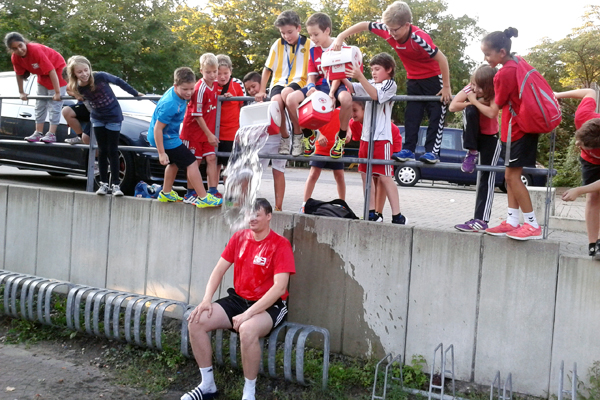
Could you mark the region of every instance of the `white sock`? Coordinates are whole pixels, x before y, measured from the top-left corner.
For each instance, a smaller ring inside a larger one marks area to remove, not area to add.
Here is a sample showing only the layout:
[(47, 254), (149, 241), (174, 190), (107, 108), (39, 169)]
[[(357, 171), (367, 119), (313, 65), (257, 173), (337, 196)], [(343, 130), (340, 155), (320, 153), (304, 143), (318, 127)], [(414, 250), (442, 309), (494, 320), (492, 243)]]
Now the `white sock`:
[(244, 386), (242, 400), (255, 400), (255, 392), (256, 378), (252, 380), (245, 378), (245, 384)]
[(201, 374), (202, 380), (201, 385), (200, 383), (200, 388), (203, 393), (213, 393), (217, 391), (216, 385), (214, 381), (213, 366), (203, 368), (199, 368)]
[(519, 209), (515, 209), (509, 208), (507, 210), (507, 220), (506, 218), (507, 223), (513, 226), (513, 227), (517, 227), (519, 224)]
[(529, 224), (533, 227), (537, 229), (539, 226), (539, 224), (537, 222), (534, 211), (533, 211), (529, 213), (523, 213), (524, 221)]

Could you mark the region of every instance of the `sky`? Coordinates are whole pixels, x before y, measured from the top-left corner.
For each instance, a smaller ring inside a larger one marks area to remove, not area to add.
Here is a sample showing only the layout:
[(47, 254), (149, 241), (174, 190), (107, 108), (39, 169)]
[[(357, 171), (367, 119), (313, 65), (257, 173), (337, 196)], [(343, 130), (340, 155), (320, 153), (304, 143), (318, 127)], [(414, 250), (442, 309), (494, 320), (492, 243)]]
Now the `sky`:
[[(446, 0), (448, 7), (448, 12), (458, 17), (466, 14), (471, 17), (477, 17), (479, 26), (489, 32), (515, 27), (519, 30), (519, 38), (513, 38), (512, 50), (525, 56), (530, 48), (540, 43), (543, 38), (547, 37), (553, 40), (560, 40), (570, 33), (572, 29), (581, 25), (584, 13), (588, 4), (593, 4), (599, 0), (567, 0), (560, 3), (546, 0), (506, 0), (494, 2), (482, 0)], [(483, 61), (479, 38), (476, 38), (466, 51), (467, 55), (477, 62)], [(186, 0), (189, 6), (203, 6), (207, 4), (208, 0)]]

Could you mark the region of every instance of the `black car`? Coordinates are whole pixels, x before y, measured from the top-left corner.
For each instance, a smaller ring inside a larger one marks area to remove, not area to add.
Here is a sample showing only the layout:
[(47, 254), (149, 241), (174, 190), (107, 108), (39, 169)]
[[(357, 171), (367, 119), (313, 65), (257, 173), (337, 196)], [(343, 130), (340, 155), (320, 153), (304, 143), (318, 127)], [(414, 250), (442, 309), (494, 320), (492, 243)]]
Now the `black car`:
[[(25, 169), (45, 171), (52, 175), (79, 175), (86, 176), (88, 163), (88, 150), (80, 147), (26, 142), (24, 138), (35, 131), (35, 100), (22, 101), (18, 99), (2, 99), (0, 125), (0, 139), (10, 139), (22, 141), (22, 144), (0, 144), (0, 164)], [(163, 181), (165, 167), (159, 164), (157, 152), (131, 151), (119, 150), (121, 189), (127, 194), (133, 194), (135, 185), (140, 179), (150, 183)], [(124, 119), (121, 130), (120, 145), (129, 146), (150, 147), (147, 136), (150, 120), (156, 106), (155, 102), (148, 100), (119, 100), (123, 113)], [(0, 97), (20, 97), (14, 72), (1, 72), (0, 77)], [(75, 136), (66, 124), (65, 120), (61, 116), (61, 122), (57, 130), (57, 143), (63, 142), (67, 138)], [(37, 88), (37, 77), (33, 74), (24, 83), (24, 90), (28, 95), (35, 96)], [(118, 87), (112, 86), (116, 97), (132, 97)], [(185, 171), (180, 171), (178, 181), (185, 180)], [(74, 104), (74, 100), (64, 100), (64, 106)]]

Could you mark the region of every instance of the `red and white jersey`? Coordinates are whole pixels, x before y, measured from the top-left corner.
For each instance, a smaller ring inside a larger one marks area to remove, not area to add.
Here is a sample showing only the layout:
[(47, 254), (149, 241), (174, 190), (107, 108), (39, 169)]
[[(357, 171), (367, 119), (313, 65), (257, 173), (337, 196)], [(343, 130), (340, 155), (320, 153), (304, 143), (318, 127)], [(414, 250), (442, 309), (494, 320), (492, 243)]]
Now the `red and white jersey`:
[[(281, 273), (295, 274), (295, 266), (294, 257), (290, 243), (287, 239), (271, 230), (265, 239), (256, 242), (253, 233), (249, 228), (235, 233), (229, 241), (221, 256), (225, 260), (234, 264), (234, 288), (237, 294), (249, 301), (256, 301), (262, 298), (267, 291), (274, 285), (274, 275)], [(287, 289), (281, 300), (286, 300), (288, 295)]]
[(371, 22), (368, 29), (373, 33), (387, 41), (394, 49), (400, 58), (407, 72), (407, 79), (425, 79), (442, 74), (438, 63), (433, 57), (437, 54), (438, 49), (429, 35), (416, 26), (411, 25), (408, 39), (405, 43), (400, 43), (391, 36), (386, 25), (379, 22)]
[[(594, 98), (589, 97), (583, 99), (576, 111), (575, 116), (575, 126), (577, 130), (580, 129), (583, 124), (591, 119), (600, 118), (600, 114), (595, 112), (596, 106), (596, 102)], [(600, 147), (595, 149), (581, 149), (581, 157), (585, 160), (591, 163), (596, 165), (600, 165)]]
[[(397, 85), (394, 80), (385, 80), (379, 83), (375, 83), (372, 79), (368, 81), (377, 89), (378, 104), (376, 106), (376, 128), (372, 138), (376, 141), (383, 140), (393, 142), (391, 127), (391, 118), (393, 105), (394, 101), (387, 101), (396, 95)], [(368, 142), (371, 134), (371, 118), (373, 102), (369, 101), (366, 103), (363, 120), (363, 127), (361, 140)], [(352, 82), (356, 96), (370, 96), (360, 83)]]
[[(240, 110), (243, 105), (244, 101), (223, 101), (221, 104), (221, 112), (220, 125), (219, 140), (233, 141), (239, 128), (239, 120)], [(232, 77), (228, 83), (223, 86), (217, 85), (218, 95), (223, 95), (229, 92), (232, 96), (237, 97), (246, 96), (243, 83), (238, 79)]]
[(327, 51), (330, 50), (333, 45), (333, 41), (330, 46), (324, 49), (322, 46), (316, 46), (311, 47), (309, 60), (308, 67), (308, 76), (316, 75), (317, 77), (316, 85), (321, 85), (324, 79), (326, 80), (324, 71), (321, 66), (322, 54)]
[(196, 141), (207, 141), (206, 134), (201, 129), (198, 123), (196, 122), (195, 117), (202, 117), (210, 131), (214, 133), (215, 129), (218, 88), (218, 84), (214, 81), (212, 87), (208, 87), (203, 78), (196, 83), (193, 95), (188, 104), (180, 135), (181, 140)]

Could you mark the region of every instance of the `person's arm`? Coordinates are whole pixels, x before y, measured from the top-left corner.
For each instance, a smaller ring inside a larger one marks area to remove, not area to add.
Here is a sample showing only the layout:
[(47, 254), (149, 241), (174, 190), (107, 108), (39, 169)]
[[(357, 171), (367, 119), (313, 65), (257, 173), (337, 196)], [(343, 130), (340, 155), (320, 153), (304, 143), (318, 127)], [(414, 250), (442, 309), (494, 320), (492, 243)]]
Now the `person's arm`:
[(359, 69), (352, 65), (353, 66), (347, 66), (345, 71), (348, 78), (355, 79), (359, 83), (360, 83), (362, 87), (373, 100), (378, 100), (378, 94), (377, 90), (365, 77), (363, 73)]
[(308, 76), (308, 81), (306, 87), (310, 89), (306, 92), (306, 97), (308, 97), (313, 94), (316, 90), (316, 83), (318, 76), (319, 75), (312, 74)]
[(195, 120), (198, 124), (201, 129), (207, 137), (209, 144), (214, 147), (218, 147), (219, 141), (215, 135), (211, 132), (206, 123), (206, 122), (202, 116), (195, 116), (194, 118)]
[(474, 92), (470, 92), (467, 96), (470, 103), (477, 107), (480, 113), (491, 119), (498, 118), (499, 110), (498, 106), (496, 104), (493, 99), (490, 101), (490, 105), (486, 105), (478, 100)]
[(20, 96), (20, 99), (24, 101), (27, 101), (27, 95), (24, 91), (24, 89), (23, 84), (24, 80), (22, 75), (16, 75), (17, 85), (18, 83), (18, 88)]
[(255, 101), (260, 102), (262, 102), (266, 97), (266, 90), (268, 82), (269, 79), (271, 75), (271, 71), (269, 68), (265, 67), (263, 69), (261, 80), (261, 87), (259, 92), (255, 96)]
[(578, 89), (569, 91), (561, 92), (555, 92), (555, 97), (558, 99), (568, 98), (579, 99), (583, 99), (588, 97), (595, 98), (595, 89), (583, 88), (585, 89)]
[(154, 126), (154, 139), (156, 143), (156, 147), (158, 151), (159, 157), (159, 161), (161, 165), (169, 165), (169, 158), (165, 151), (163, 141), (163, 131), (167, 124), (161, 122), (157, 120)]
[(339, 51), (344, 44), (344, 40), (349, 36), (362, 32), (369, 30), (369, 22), (364, 21), (356, 24), (347, 29), (339, 34), (334, 41), (332, 46), (332, 50)]
[(207, 316), (210, 318), (212, 314), (212, 299), (221, 282), (224, 275), (232, 264), (232, 263), (226, 260), (221, 256), (212, 272), (206, 287), (204, 296), (201, 303), (192, 311), (187, 320), (191, 322), (199, 322), (200, 317), (204, 310), (208, 312)]
[(255, 303), (243, 313), (233, 317), (233, 329), (237, 331), (242, 323), (272, 306), (279, 298), (285, 294), (288, 285), (290, 273), (279, 273), (274, 275), (274, 285), (264, 294), (262, 298)]
[(574, 188), (568, 190), (563, 193), (562, 198), (563, 201), (573, 201), (577, 199), (580, 195), (595, 192), (600, 192), (600, 180), (587, 185)]
[(442, 76), (443, 86), (441, 90), (436, 94), (441, 96), (441, 101), (447, 104), (452, 100), (450, 77), (449, 67), (448, 60), (439, 48), (433, 59), (437, 61), (440, 67), (441, 72)]
[(449, 111), (452, 112), (458, 112), (462, 111), (471, 104), (468, 101), (467, 93), (463, 90), (460, 91), (460, 92), (455, 95), (451, 102), (449, 106)]
[(144, 96), (144, 94), (136, 90), (126, 82), (122, 79), (118, 77), (111, 74), (105, 73), (109, 82), (114, 84), (120, 87), (127, 92), (135, 97), (139, 97)]

